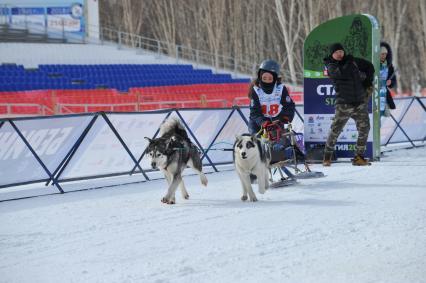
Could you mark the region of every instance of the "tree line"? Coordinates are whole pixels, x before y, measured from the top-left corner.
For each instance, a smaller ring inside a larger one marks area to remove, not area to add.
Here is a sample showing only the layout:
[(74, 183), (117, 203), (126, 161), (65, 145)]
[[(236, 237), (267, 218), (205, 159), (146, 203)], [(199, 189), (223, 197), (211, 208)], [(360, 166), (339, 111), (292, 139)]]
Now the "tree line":
[(273, 58), (282, 64), (285, 82), (300, 84), (303, 70), (303, 42), (310, 31), (323, 22), (336, 17), (357, 13), (371, 14), (379, 20), (382, 40), (388, 42), (393, 49), (394, 63), (398, 70), (398, 89), (403, 92), (410, 91), (415, 93), (426, 86), (426, 0), (355, 0), (351, 1), (339, 0), (320, 1), (316, 0), (151, 0), (99, 0), (101, 25), (143, 36), (217, 54), (233, 57), (238, 61), (246, 61), (259, 63), (266, 58)]

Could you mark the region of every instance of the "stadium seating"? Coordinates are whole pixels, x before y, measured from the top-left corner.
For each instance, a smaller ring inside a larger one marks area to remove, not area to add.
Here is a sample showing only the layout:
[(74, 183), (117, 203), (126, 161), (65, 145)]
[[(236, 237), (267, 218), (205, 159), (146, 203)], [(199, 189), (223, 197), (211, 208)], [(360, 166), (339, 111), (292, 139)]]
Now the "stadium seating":
[[(250, 104), (247, 95), (249, 83), (249, 79), (232, 79), (229, 74), (213, 74), (211, 70), (195, 69), (190, 65), (162, 64), (113, 64), (75, 65), (53, 64), (41, 65), (33, 69), (26, 69), (21, 65), (7, 64), (0, 66), (0, 115), (45, 115), (103, 111), (141, 111), (168, 108), (230, 107), (234, 105), (244, 106)], [(296, 103), (302, 102), (302, 91), (290, 88), (290, 94)]]
[(129, 64), (114, 64), (112, 65), (105, 64), (101, 65), (39, 65), (38, 69), (26, 69), (21, 65), (0, 65), (0, 91), (13, 91), (53, 89), (116, 89), (122, 92), (128, 92), (128, 89), (134, 87), (145, 87), (175, 85), (214, 84), (219, 84), (248, 82), (248, 79), (232, 79), (229, 74), (213, 74), (211, 70), (196, 70), (190, 65), (154, 64), (135, 65)]

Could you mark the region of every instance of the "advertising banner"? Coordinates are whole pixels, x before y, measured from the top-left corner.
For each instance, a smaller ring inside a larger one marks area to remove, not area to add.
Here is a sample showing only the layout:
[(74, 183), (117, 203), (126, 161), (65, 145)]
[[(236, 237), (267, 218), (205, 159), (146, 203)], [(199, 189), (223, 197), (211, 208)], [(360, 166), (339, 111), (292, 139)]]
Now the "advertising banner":
[(48, 29), (55, 29), (61, 31), (69, 32), (80, 33), (84, 32), (83, 9), (83, 5), (79, 3), (72, 3), (74, 4), (63, 7), (47, 7), (47, 25)]
[(9, 23), (9, 8), (0, 7), (0, 24), (5, 24)]
[(131, 157), (126, 151), (113, 131), (105, 121), (102, 116), (98, 116), (98, 118), (76, 151), (73, 157), (62, 174), (59, 179), (63, 179), (111, 174), (116, 173), (129, 172), (135, 164)]
[[(392, 110), (392, 116), (395, 118), (393, 119), (389, 117), (381, 117), (381, 143), (382, 145), (387, 144), (389, 143), (397, 127), (397, 123), (402, 119), (408, 108), (411, 104), (413, 98), (405, 98), (407, 99), (402, 99), (394, 100), (396, 107), (396, 109)], [(402, 140), (407, 141), (407, 137)], [(396, 121), (393, 120), (395, 119)]]
[(13, 128), (9, 123), (5, 123), (0, 130), (0, 186), (17, 183), (22, 183), (37, 180), (43, 180), (49, 177), (37, 161), (28, 148)]
[(22, 0), (8, 1), (0, 0), (0, 22), (9, 23), (15, 28), (23, 28), (28, 29), (34, 33), (43, 33), (47, 32), (50, 36), (55, 37), (69, 35), (73, 35), (79, 37), (85, 36), (86, 32), (86, 24), (84, 0), (62, 0), (56, 1), (36, 0), (28, 1)]
[[(82, 133), (84, 129), (88, 124), (92, 116), (84, 116), (80, 117), (52, 118), (41, 119), (19, 120), (14, 122), (18, 129), (51, 173), (56, 169)], [(42, 179), (49, 178), (47, 174), (12, 126), (7, 121), (0, 130), (0, 185), (37, 180)]]
[[(246, 107), (238, 110), (226, 109), (210, 109), (167, 111), (136, 113), (112, 113), (104, 114), (59, 116), (0, 120), (0, 187), (10, 187), (25, 183), (46, 181), (49, 176), (19, 135), (21, 133), (51, 174), (63, 165), (69, 153), (75, 151), (58, 180), (93, 178), (109, 175), (129, 174), (134, 167), (136, 162), (142, 155), (147, 145), (146, 137), (153, 138), (158, 131), (161, 124), (167, 116), (183, 119), (194, 136), (188, 134), (193, 141), (198, 140), (204, 150), (211, 149), (207, 153), (213, 164), (232, 163), (232, 147), (236, 135), (249, 132), (244, 119), (248, 119), (250, 109)], [(383, 117), (382, 122), (382, 144), (416, 141), (424, 141), (426, 137), (426, 109), (422, 103), (426, 99), (410, 98), (395, 99), (397, 108), (392, 111), (392, 117)], [(312, 143), (325, 137), (321, 131), (323, 124), (327, 129), (331, 120), (327, 113), (309, 114), (305, 115), (305, 125)], [(304, 124), (296, 113), (293, 123), (293, 129), (297, 132), (303, 132)], [(337, 146), (339, 151), (352, 151), (353, 142), (341, 143)], [(349, 133), (354, 130), (353, 125), (348, 124), (347, 129), (342, 133), (343, 139), (355, 139)], [(149, 158), (145, 156), (140, 164), (144, 171), (151, 169)], [(325, 95), (329, 92), (330, 86), (317, 85), (318, 91)], [(297, 112), (303, 113), (303, 105), (297, 105)], [(203, 158), (204, 165), (210, 165), (208, 158)], [(97, 115), (96, 123), (92, 123), (94, 116)], [(304, 111), (312, 111), (310, 105)], [(124, 142), (130, 153), (120, 141)], [(83, 142), (78, 146), (79, 138)], [(326, 97), (322, 103), (327, 103)], [(83, 134), (88, 129), (87, 135)], [(117, 130), (117, 136), (113, 130)], [(12, 126), (13, 122), (17, 129)]]
[[(382, 144), (395, 143), (414, 141), (424, 141), (426, 134), (426, 113), (418, 99), (412, 98), (405, 98), (396, 100), (395, 99), (396, 109), (392, 110), (392, 114), (396, 121), (390, 118), (382, 119), (382, 136), (383, 134)], [(397, 123), (399, 123), (399, 127), (397, 127)]]
[[(328, 78), (323, 59), (329, 55), (329, 45), (338, 41), (344, 46), (346, 53), (372, 62), (378, 71), (379, 33), (379, 28), (377, 20), (373, 16), (357, 14), (338, 18), (328, 21), (318, 26), (308, 35), (304, 45), (304, 116), (305, 126), (304, 131), (305, 145), (308, 149), (318, 144), (325, 144), (334, 115), (335, 93), (331, 80)], [(370, 120), (371, 128), (368, 139), (366, 156), (377, 160), (380, 155), (380, 132), (378, 104), (378, 93), (375, 92), (369, 104)], [(337, 157), (353, 157), (358, 134), (354, 122), (351, 118), (338, 139), (335, 149)], [(378, 84), (377, 71), (374, 82), (377, 90)]]
[(45, 24), (45, 7), (13, 7), (11, 10), (11, 24), (27, 28), (31, 28), (35, 27), (37, 29), (44, 30)]
[[(148, 141), (144, 137), (153, 138), (160, 126), (162, 122), (166, 117), (168, 113), (151, 113), (147, 112), (143, 116), (138, 113), (128, 114), (120, 114), (116, 113), (112, 114), (107, 114), (108, 118), (119, 133), (121, 137), (137, 160), (141, 156), (148, 145)], [(143, 169), (151, 169), (150, 163), (147, 157), (146, 157), (141, 160), (140, 164)], [(132, 169), (135, 164), (131, 163), (131, 166), (128, 170)], [(138, 168), (136, 172), (140, 171)]]
[[(179, 112), (188, 125), (192, 132), (197, 138), (203, 149), (207, 149), (219, 131), (221, 129), (232, 110), (230, 109), (216, 109), (211, 110), (192, 110)], [(208, 156), (212, 158), (214, 155), (217, 162), (224, 162), (232, 160), (232, 155), (225, 160), (220, 158), (215, 155), (221, 155), (219, 152), (213, 151), (208, 153)], [(209, 163), (207, 159), (203, 159), (203, 164), (207, 165)], [(217, 140), (217, 142), (221, 142), (221, 140)], [(233, 136), (235, 140), (235, 133)], [(171, 115), (174, 116), (175, 112)], [(225, 139), (228, 140), (229, 136)], [(222, 136), (224, 138), (226, 137)]]

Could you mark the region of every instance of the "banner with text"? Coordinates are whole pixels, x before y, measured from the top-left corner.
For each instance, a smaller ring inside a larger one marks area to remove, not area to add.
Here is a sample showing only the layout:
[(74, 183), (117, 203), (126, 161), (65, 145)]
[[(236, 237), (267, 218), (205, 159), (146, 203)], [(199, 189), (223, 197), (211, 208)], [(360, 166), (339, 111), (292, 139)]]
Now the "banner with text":
[[(325, 144), (334, 115), (335, 93), (331, 80), (328, 78), (323, 59), (329, 55), (329, 45), (336, 42), (341, 42), (347, 53), (373, 62), (378, 71), (378, 60), (379, 40), (378, 36), (379, 28), (377, 20), (373, 16), (356, 14), (333, 19), (322, 24), (315, 28), (307, 37), (304, 44), (304, 113), (305, 127), (304, 131), (305, 145), (308, 149), (318, 144)], [(378, 93), (375, 93), (369, 106), (371, 128), (368, 140), (366, 156), (375, 159), (380, 157), (380, 128), (378, 106)], [(350, 119), (339, 137), (335, 148), (337, 157), (352, 157), (358, 134), (354, 121)], [(376, 71), (375, 80), (376, 87), (378, 82)]]
[[(181, 120), (191, 139), (207, 153), (208, 157), (203, 159), (203, 165), (233, 163), (232, 148), (236, 135), (247, 133), (247, 124), (250, 109), (246, 107), (238, 109), (198, 109), (166, 110), (138, 113), (100, 113), (30, 118), (0, 119), (0, 187), (8, 187), (31, 182), (48, 181), (50, 177), (43, 166), (59, 181), (74, 180), (112, 175), (125, 175), (130, 173), (141, 158), (140, 166), (145, 171), (151, 170), (148, 156), (141, 159), (148, 144), (145, 137), (153, 138), (158, 136), (158, 131), (161, 124), (167, 117), (175, 117)], [(411, 98), (395, 99), (397, 109), (392, 111), (392, 117), (382, 118), (382, 144), (424, 142), (426, 137), (426, 116), (425, 99)], [(306, 114), (305, 124), (296, 113), (292, 128), (297, 132), (307, 132), (311, 143), (325, 138), (324, 128), (329, 127), (331, 109), (328, 113), (314, 114)], [(346, 143), (340, 142), (341, 150), (351, 151), (355, 136), (351, 136), (351, 131), (355, 131), (353, 124), (349, 124), (341, 137)], [(303, 112), (303, 106), (297, 105), (298, 114)], [(312, 112), (311, 106), (306, 106), (305, 111)], [(35, 157), (31, 150), (39, 157), (40, 161)], [(136, 173), (141, 172), (137, 167)], [(59, 171), (62, 167), (64, 172)], [(24, 139), (29, 145), (25, 144)]]
[(28, 1), (24, 1), (16, 0), (12, 3), (9, 1), (0, 0), (0, 15), (2, 23), (6, 23), (10, 24), (15, 28), (24, 28), (29, 30), (34, 33), (43, 33), (47, 32), (51, 36), (55, 37), (67, 35), (74, 35), (80, 37), (86, 36), (86, 25), (84, 0), (62, 0), (53, 2), (44, 0), (32, 0), (30, 6)]

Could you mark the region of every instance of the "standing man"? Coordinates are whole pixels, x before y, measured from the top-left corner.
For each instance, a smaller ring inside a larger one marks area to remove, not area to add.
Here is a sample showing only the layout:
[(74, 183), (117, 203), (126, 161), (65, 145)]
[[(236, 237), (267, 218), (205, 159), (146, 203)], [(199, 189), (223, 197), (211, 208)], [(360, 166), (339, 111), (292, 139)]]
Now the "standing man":
[(354, 119), (358, 133), (355, 156), (352, 161), (352, 165), (363, 166), (371, 164), (364, 157), (370, 126), (369, 120), (368, 105), (369, 98), (373, 90), (374, 67), (369, 61), (346, 54), (343, 46), (339, 43), (335, 43), (330, 46), (329, 56), (324, 59), (327, 68), (328, 74), (332, 81), (336, 95), (335, 103), (335, 116), (332, 123), (325, 147), (324, 153), (323, 166), (330, 166), (332, 157), (337, 139), (347, 122), (349, 118)]

